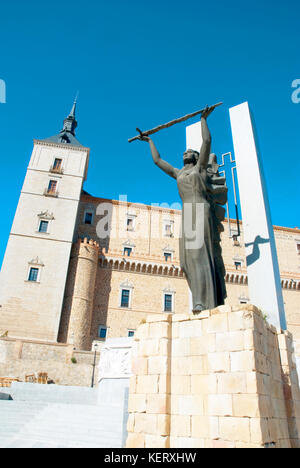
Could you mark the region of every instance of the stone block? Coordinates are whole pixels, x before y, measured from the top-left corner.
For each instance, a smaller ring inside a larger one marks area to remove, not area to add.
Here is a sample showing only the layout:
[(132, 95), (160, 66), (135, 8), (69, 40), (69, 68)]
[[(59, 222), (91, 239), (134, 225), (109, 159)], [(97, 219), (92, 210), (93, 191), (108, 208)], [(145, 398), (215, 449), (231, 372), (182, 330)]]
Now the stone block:
[(147, 323), (143, 323), (145, 324), (141, 324), (136, 331), (135, 335), (135, 339), (139, 340), (143, 340), (148, 338), (149, 336), (149, 324)]
[(161, 375), (159, 376), (158, 385), (158, 390), (159, 394), (165, 394), (170, 393), (171, 378), (169, 374), (164, 374), (166, 375)]
[(126, 448), (144, 448), (145, 446), (145, 437), (143, 434), (139, 433), (129, 433), (128, 436), (126, 444)]
[(233, 415), (236, 417), (241, 417), (258, 418), (260, 415), (260, 407), (259, 403), (260, 403), (258, 395), (233, 395)]
[(159, 340), (159, 355), (162, 356), (168, 356), (170, 353), (171, 348), (171, 344), (170, 340), (166, 338), (163, 338)]
[(137, 379), (136, 375), (132, 375), (130, 378), (129, 389), (129, 393), (132, 394), (136, 392)]
[(210, 436), (209, 421), (209, 417), (207, 416), (197, 416), (195, 415), (191, 417), (191, 427), (192, 437), (197, 438), (209, 438)]
[(232, 395), (228, 395), (224, 394), (225, 395), (208, 395), (208, 415), (211, 416), (233, 416), (233, 399)]
[(169, 336), (170, 332), (171, 332), (169, 323), (167, 322), (157, 322), (155, 323), (150, 323), (150, 326), (149, 337), (151, 337), (151, 339), (156, 338), (169, 338)]
[(166, 414), (159, 414), (157, 417), (157, 434), (161, 436), (168, 436), (170, 433), (170, 415)]
[(228, 441), (220, 439), (218, 440), (212, 440), (211, 443), (211, 448), (216, 449), (232, 449), (236, 448), (236, 444), (233, 442)]
[(204, 414), (204, 403), (203, 396), (201, 395), (186, 395), (184, 396), (179, 396), (177, 402), (177, 414), (182, 415), (199, 415), (203, 416)]
[(191, 390), (191, 377), (189, 376), (171, 376), (171, 390), (172, 394), (177, 395), (185, 395), (190, 394)]
[(215, 335), (213, 334), (207, 334), (200, 337), (195, 337), (190, 339), (190, 355), (193, 356), (198, 356), (207, 354), (213, 352), (215, 352), (216, 348), (216, 342)]
[(182, 437), (171, 437), (170, 440), (171, 445), (170, 446), (171, 448), (180, 449), (201, 448), (205, 448), (205, 441), (204, 439), (200, 439), (189, 437), (190, 438)]
[(250, 422), (249, 418), (225, 417), (220, 417), (219, 420), (220, 438), (231, 441), (244, 442), (248, 443), (251, 441), (250, 428)]
[(153, 394), (147, 396), (147, 402), (146, 406), (147, 410), (147, 414), (166, 414), (169, 412), (168, 403), (168, 397), (166, 394), (162, 395), (158, 394), (159, 395), (153, 395)]
[(170, 373), (169, 359), (165, 356), (150, 356), (148, 359), (148, 374), (151, 375), (155, 374), (159, 374), (161, 375)]
[(166, 449), (164, 448), (169, 448), (170, 444), (169, 437), (160, 436), (156, 435), (156, 436), (146, 434), (145, 437), (145, 448), (154, 448), (158, 449), (161, 448)]
[(159, 355), (159, 339), (157, 338), (152, 338), (150, 339), (144, 340), (140, 342), (139, 347), (139, 355), (142, 357), (147, 357), (157, 355)]
[(239, 352), (234, 352), (230, 353), (230, 361), (231, 363), (230, 368), (231, 372), (251, 372), (256, 370), (255, 356), (253, 351), (241, 351)]
[(234, 394), (247, 393), (247, 378), (245, 373), (240, 372), (238, 373), (233, 373), (217, 374), (217, 393), (222, 394)]
[(172, 323), (187, 321), (191, 320), (190, 319), (190, 316), (187, 314), (176, 314), (172, 316)]
[(230, 361), (229, 354), (228, 352), (225, 352), (221, 353), (209, 353), (208, 356), (208, 368), (209, 372), (216, 373), (225, 372), (229, 372), (230, 370)]
[(187, 357), (174, 357), (171, 361), (171, 371), (172, 375), (191, 375), (192, 371), (191, 366), (191, 358)]
[(208, 360), (207, 356), (203, 355), (204, 356), (191, 356), (190, 358), (190, 362), (191, 374), (194, 375), (204, 375), (208, 374)]
[(134, 432), (134, 424), (135, 418), (134, 414), (129, 414), (128, 420), (127, 423), (127, 431), (130, 432)]
[(156, 394), (158, 391), (158, 376), (153, 375), (147, 376), (149, 375), (145, 376), (138, 376), (137, 378), (137, 382), (136, 393), (139, 394)]
[(199, 395), (203, 395), (216, 394), (217, 392), (217, 375), (211, 374), (213, 375), (192, 375), (191, 378), (191, 393), (194, 394)]
[(180, 338), (172, 340), (172, 357), (176, 357), (189, 356), (190, 354), (190, 338)]
[(200, 321), (187, 321), (183, 322), (179, 322), (179, 338), (188, 338), (202, 335), (202, 322)]
[(147, 358), (143, 357), (134, 357), (132, 361), (132, 372), (136, 375), (147, 375), (148, 371), (148, 362)]
[(171, 436), (190, 437), (191, 435), (191, 416), (183, 415), (171, 415)]
[(243, 332), (237, 331), (232, 331), (234, 332), (218, 333), (216, 335), (216, 351), (219, 352), (232, 351), (230, 352), (237, 351), (243, 351), (244, 349), (244, 336)]
[(157, 425), (157, 417), (155, 414), (151, 414), (139, 413), (135, 415), (135, 433), (142, 434), (152, 434), (156, 435)]
[(226, 332), (229, 330), (228, 325), (228, 314), (224, 313), (225, 314), (212, 315), (204, 324), (204, 326), (203, 331), (207, 333), (221, 333)]
[(128, 407), (128, 411), (131, 413), (145, 413), (146, 411), (146, 402), (147, 398), (146, 394), (130, 394), (129, 396)]

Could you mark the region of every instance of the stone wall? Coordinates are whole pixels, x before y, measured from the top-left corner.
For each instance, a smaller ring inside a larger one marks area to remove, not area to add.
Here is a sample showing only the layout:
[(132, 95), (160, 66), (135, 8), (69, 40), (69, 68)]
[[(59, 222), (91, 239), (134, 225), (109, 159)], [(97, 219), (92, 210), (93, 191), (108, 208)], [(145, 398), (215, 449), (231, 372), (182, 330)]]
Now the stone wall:
[(149, 316), (146, 323), (141, 325), (136, 333), (134, 350), (133, 373), (130, 384), (128, 433), (127, 447), (184, 448), (248, 448), (271, 447), (281, 448), (300, 447), (300, 397), (299, 384), (294, 360), (291, 334), (269, 326), (258, 309), (250, 305), (236, 307), (223, 306), (196, 316), (190, 315), (173, 315)]
[[(0, 338), (0, 377), (13, 377), (25, 382), (25, 375), (33, 373), (46, 372), (48, 375), (48, 379), (59, 385), (78, 386), (91, 386), (95, 352), (80, 351), (74, 350), (73, 346), (61, 344), (51, 344), (43, 342), (38, 342), (26, 340), (16, 340), (8, 338)], [(94, 382), (97, 382), (98, 365), (100, 354), (98, 351), (97, 355)], [(70, 360), (75, 357), (75, 364)]]

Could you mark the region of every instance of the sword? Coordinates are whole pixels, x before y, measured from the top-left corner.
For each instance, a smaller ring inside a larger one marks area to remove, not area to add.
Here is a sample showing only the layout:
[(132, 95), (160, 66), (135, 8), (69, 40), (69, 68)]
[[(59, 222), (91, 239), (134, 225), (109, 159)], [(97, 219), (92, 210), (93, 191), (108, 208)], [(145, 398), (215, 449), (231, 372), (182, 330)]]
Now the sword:
[[(129, 143), (139, 139), (144, 136), (149, 136), (154, 134), (161, 130), (168, 128), (178, 123), (184, 122), (185, 121), (204, 112), (205, 111), (207, 107), (193, 113), (191, 113), (183, 117), (173, 120), (172, 121), (165, 124), (160, 125), (150, 130), (143, 132), (138, 128), (135, 129), (139, 132), (139, 135), (129, 139), (128, 140)], [(221, 102), (209, 107), (212, 109), (214, 109), (224, 103)]]

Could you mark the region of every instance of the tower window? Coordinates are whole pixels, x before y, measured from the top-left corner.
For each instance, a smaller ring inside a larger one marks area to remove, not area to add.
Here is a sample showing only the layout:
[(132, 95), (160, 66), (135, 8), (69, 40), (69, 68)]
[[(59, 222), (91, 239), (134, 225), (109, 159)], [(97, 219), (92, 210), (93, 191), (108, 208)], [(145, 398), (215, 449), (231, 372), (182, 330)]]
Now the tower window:
[(236, 271), (237, 270), (241, 270), (242, 268), (242, 263), (238, 261), (236, 261), (234, 262), (235, 266)]
[(39, 270), (38, 268), (30, 268), (29, 277), (28, 276), (28, 281), (33, 282), (38, 282)]
[(129, 308), (130, 290), (126, 289), (122, 289), (121, 296), (121, 307), (128, 308)]
[(54, 194), (56, 193), (57, 185), (57, 181), (51, 180), (50, 180), (48, 188), (48, 193), (50, 194)]
[(173, 295), (171, 294), (164, 294), (164, 311), (167, 312), (172, 312), (173, 310)]
[(233, 245), (236, 246), (240, 246), (240, 243), (238, 239), (238, 235), (233, 235)]
[(107, 327), (103, 326), (99, 326), (98, 333), (98, 338), (105, 340), (107, 335)]
[(127, 224), (127, 230), (129, 231), (133, 231), (134, 229), (134, 218), (132, 217), (127, 217), (127, 221), (126, 226)]
[(42, 220), (41, 222), (40, 220), (39, 231), (41, 233), (46, 233), (48, 232), (49, 222), (47, 221)]
[(130, 247), (124, 247), (124, 251), (123, 253), (124, 255), (129, 257), (130, 256), (132, 252), (132, 248)]
[(168, 252), (164, 252), (164, 257), (166, 262), (168, 262), (172, 260), (172, 254)]
[(56, 158), (54, 161), (53, 165), (50, 169), (50, 172), (62, 173), (62, 159)]
[(297, 243), (297, 250), (299, 256), (300, 254), (300, 243)]
[(93, 213), (91, 212), (86, 212), (85, 214), (85, 218), (84, 220), (85, 224), (90, 225), (92, 225), (93, 221)]
[(128, 330), (128, 337), (133, 337), (135, 333), (135, 330)]

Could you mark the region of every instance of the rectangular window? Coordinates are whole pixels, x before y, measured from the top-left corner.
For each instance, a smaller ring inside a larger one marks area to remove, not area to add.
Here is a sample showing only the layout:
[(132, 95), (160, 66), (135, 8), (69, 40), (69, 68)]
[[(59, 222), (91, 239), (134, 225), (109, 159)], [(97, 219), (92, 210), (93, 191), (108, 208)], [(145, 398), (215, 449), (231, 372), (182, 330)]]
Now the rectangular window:
[(237, 262), (236, 260), (235, 265), (236, 270), (241, 270), (242, 268), (242, 266), (241, 262)]
[(48, 193), (52, 193), (53, 195), (56, 191), (57, 185), (57, 181), (50, 180), (48, 188)]
[(172, 260), (172, 254), (170, 253), (165, 252), (164, 255), (165, 261), (168, 262)]
[(237, 235), (233, 235), (233, 245), (235, 246), (239, 246), (240, 244), (239, 239), (238, 241), (238, 237)]
[(298, 243), (297, 246), (297, 251), (300, 256), (300, 243)]
[(124, 255), (129, 257), (130, 256), (132, 252), (132, 248), (128, 247), (125, 247), (124, 249), (124, 253), (123, 253)]
[(48, 232), (49, 222), (47, 221), (42, 221), (44, 220), (40, 221), (39, 230), (40, 233), (46, 233)]
[(121, 298), (121, 307), (128, 308), (129, 308), (129, 302), (130, 294), (130, 290), (124, 289), (122, 289)]
[(135, 333), (135, 330), (128, 330), (128, 337), (133, 337)]
[(38, 268), (30, 268), (29, 277), (28, 276), (28, 281), (35, 282), (39, 281), (38, 280), (39, 270)]
[(85, 215), (85, 224), (90, 225), (92, 225), (93, 219), (93, 213), (91, 212), (86, 212)]
[(134, 219), (129, 217), (127, 219), (127, 229), (128, 231), (132, 231), (134, 227)]
[(164, 297), (164, 311), (167, 312), (172, 312), (173, 308), (172, 307), (173, 298), (172, 294), (165, 294)]
[(56, 158), (53, 165), (53, 169), (58, 171), (61, 170), (62, 166), (62, 159), (60, 159)]
[(106, 340), (107, 332), (107, 327), (101, 326), (99, 326), (98, 335), (99, 338), (104, 340), (105, 338)]

